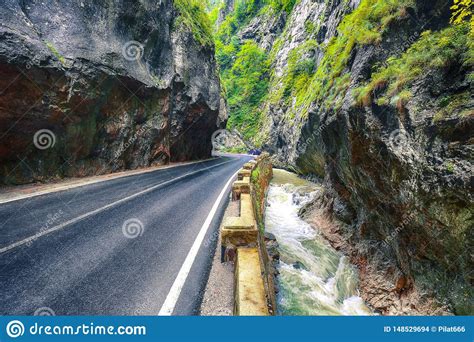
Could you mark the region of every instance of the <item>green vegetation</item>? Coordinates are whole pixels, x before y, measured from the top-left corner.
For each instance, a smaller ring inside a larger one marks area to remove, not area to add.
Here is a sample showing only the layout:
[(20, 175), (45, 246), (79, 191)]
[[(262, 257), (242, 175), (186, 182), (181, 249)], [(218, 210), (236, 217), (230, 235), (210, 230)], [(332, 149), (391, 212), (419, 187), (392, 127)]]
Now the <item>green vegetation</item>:
[(470, 50), (468, 46), (469, 25), (466, 23), (461, 25), (451, 26), (441, 31), (437, 32), (426, 31), (421, 35), (420, 39), (411, 46), (407, 51), (397, 58), (389, 58), (384, 67), (380, 68), (373, 74), (370, 83), (355, 90), (356, 101), (362, 105), (369, 105), (376, 91), (384, 91), (384, 96), (381, 96), (376, 100), (379, 105), (390, 103), (397, 106), (401, 111), (405, 103), (412, 97), (409, 88), (414, 81), (430, 70), (445, 69), (455, 63), (459, 63), (466, 64), (470, 63)]
[(260, 125), (260, 119), (261, 113), (258, 108), (268, 89), (268, 70), (269, 66), (266, 53), (261, 49), (253, 41), (247, 41), (236, 55), (235, 59), (230, 70), (223, 70), (222, 79), (227, 95), (228, 104), (231, 112), (227, 127), (236, 128), (243, 133), (245, 139), (250, 139), (257, 135)]
[(315, 71), (316, 64), (313, 56), (318, 45), (316, 41), (312, 40), (305, 41), (305, 43), (294, 49), (289, 53), (286, 73), (282, 79), (283, 88), (282, 86), (283, 98), (287, 98), (292, 94), (301, 94), (301, 92), (305, 91), (307, 85)]
[(182, 25), (191, 31), (195, 39), (203, 46), (213, 46), (213, 39), (211, 22), (205, 10), (205, 7), (202, 1), (196, 0), (173, 0), (174, 4), (180, 15), (176, 20), (176, 24), (179, 28)]
[(474, 27), (474, 23), (472, 20), (472, 13), (473, 1), (471, 0), (454, 0), (454, 5), (450, 7), (453, 12), (451, 22), (455, 24), (459, 24), (463, 23), (466, 19), (471, 21), (471, 27)]
[[(258, 137), (262, 127), (263, 116), (261, 106), (268, 94), (270, 74), (269, 69), (271, 57), (252, 41), (241, 41), (237, 38), (236, 33), (258, 15), (272, 16), (279, 12), (284, 11), (290, 13), (297, 0), (236, 0), (234, 11), (227, 16), (215, 33), (216, 57), (219, 66), (222, 83), (225, 89), (230, 110), (230, 116), (227, 127), (238, 129), (247, 140), (252, 140), (255, 144), (259, 145)], [(217, 17), (216, 8), (221, 8), (222, 2), (209, 11), (215, 23)], [(300, 84), (299, 74), (289, 81)]]
[(458, 94), (445, 96), (441, 98), (438, 102), (438, 106), (439, 110), (436, 114), (433, 119), (434, 122), (439, 121), (445, 118), (453, 116), (453, 114), (459, 117), (466, 117), (474, 114), (474, 112), (469, 107), (471, 95), (469, 91)]
[(288, 13), (291, 13), (292, 10), (297, 1), (298, 0), (269, 0), (269, 4), (273, 10), (274, 9), (277, 12), (279, 12), (283, 10)]
[(319, 27), (318, 27), (310, 20), (306, 20), (304, 24), (305, 32), (310, 35), (312, 35), (318, 32), (319, 31)]
[(215, 35), (216, 41), (224, 45), (229, 44), (237, 31), (246, 24), (254, 17), (255, 17), (265, 4), (264, 0), (236, 0), (235, 7), (234, 11), (226, 17), (219, 27)]
[(262, 158), (256, 167), (252, 170), (250, 179), (252, 184), (252, 198), (256, 216), (256, 221), (260, 231), (263, 233), (265, 229), (264, 226), (264, 218), (265, 196), (265, 192), (267, 188), (272, 177), (272, 168), (268, 158)]
[(219, 151), (222, 152), (227, 153), (240, 154), (247, 153), (247, 148), (246, 150), (245, 146), (236, 146), (238, 147), (224, 148), (223, 149)]
[(247, 149), (245, 146), (237, 146), (239, 147), (234, 147), (228, 150), (227, 152), (232, 153), (239, 153), (244, 154), (242, 153), (247, 153), (248, 150)]
[(252, 182), (257, 183), (258, 183), (260, 175), (260, 170), (258, 166), (251, 172), (251, 178)]
[(65, 61), (65, 59), (59, 52), (54, 45), (54, 44), (48, 41), (46, 41), (44, 42), (47, 47), (60, 62), (60, 63), (64, 65)]
[(297, 0), (235, 0), (235, 8), (233, 12), (228, 15), (220, 27), (219, 26), (218, 34), (221, 41), (228, 41), (225, 37), (229, 38), (242, 27), (259, 14), (266, 13), (275, 15), (282, 11), (290, 13), (297, 2)]
[(265, 230), (264, 225), (263, 215), (263, 211), (260, 204), (263, 196), (264, 196), (263, 191), (261, 184), (261, 171), (259, 165), (252, 170), (251, 175), (251, 182), (254, 188), (254, 192), (252, 198), (254, 202), (254, 207), (256, 208), (255, 213), (256, 211), (256, 219), (259, 230), (263, 234)]
[(318, 68), (312, 77), (306, 91), (297, 93), (297, 105), (302, 106), (303, 113), (307, 113), (310, 104), (317, 100), (321, 101), (322, 105), (327, 108), (331, 107), (336, 109), (340, 106), (340, 101), (349, 87), (350, 77), (349, 73), (343, 74), (351, 55), (352, 51), (356, 45), (377, 44), (381, 42), (381, 36), (391, 22), (406, 15), (407, 8), (414, 6), (414, 0), (362, 0), (359, 6), (351, 13), (344, 18), (338, 28), (339, 35), (331, 40), (326, 47), (324, 56)]
[[(318, 45), (314, 39), (320, 27), (309, 19), (304, 25), (305, 31), (310, 38), (289, 53), (287, 63), (281, 76), (273, 73), (271, 66), (288, 35), (286, 31), (275, 41), (270, 52), (263, 51), (252, 41), (241, 41), (236, 34), (256, 16), (263, 20), (282, 11), (291, 12), (298, 0), (236, 0), (234, 12), (229, 13), (215, 32), (216, 58), (220, 68), (221, 79), (225, 89), (230, 110), (229, 128), (236, 128), (248, 139), (259, 142), (268, 104), (285, 104), (287, 108), (286, 117), (291, 120), (297, 115), (305, 117), (314, 102), (324, 110), (338, 111), (350, 86), (351, 76), (348, 67), (355, 48), (365, 45), (379, 45), (382, 41), (382, 36), (394, 21), (408, 19), (408, 8), (415, 8), (416, 0), (362, 0), (359, 6), (346, 16), (338, 26), (338, 34), (325, 45)], [(390, 58), (381, 66), (376, 66), (368, 83), (356, 89), (354, 93), (357, 103), (367, 105), (374, 100), (380, 105), (393, 105), (402, 113), (413, 95), (410, 89), (415, 80), (430, 70), (440, 70), (448, 68), (455, 63), (474, 64), (474, 31), (466, 21), (472, 18), (472, 0), (454, 0), (452, 25), (439, 32), (427, 31), (406, 51)], [(464, 93), (453, 96), (437, 115), (436, 120), (448, 116), (453, 110), (465, 115), (469, 115), (463, 107), (468, 99)], [(222, 7), (222, 1), (210, 11), (214, 22), (217, 17), (216, 7)], [(322, 50), (323, 56), (318, 65), (314, 55)]]
[(222, 10), (224, 3), (225, 2), (220, 2), (216, 4), (211, 4), (209, 3), (207, 7), (207, 12), (211, 23), (211, 27), (215, 27), (213, 26), (215, 25), (219, 15), (219, 11)]
[(455, 170), (455, 166), (453, 162), (447, 161), (449, 162), (445, 162), (446, 169), (449, 173), (453, 174)]
[[(303, 97), (307, 90), (307, 87), (316, 69), (316, 62), (314, 59), (315, 50), (319, 47), (315, 40), (309, 40), (291, 51), (288, 56), (288, 62), (284, 74), (281, 78), (274, 78), (272, 81), (272, 91), (269, 97), (270, 102), (275, 104), (283, 100), (287, 105), (291, 105), (290, 100), (295, 97), (297, 98), (296, 106), (298, 107), (301, 103), (299, 100)], [(286, 116), (292, 120), (295, 116), (294, 108), (291, 107)]]

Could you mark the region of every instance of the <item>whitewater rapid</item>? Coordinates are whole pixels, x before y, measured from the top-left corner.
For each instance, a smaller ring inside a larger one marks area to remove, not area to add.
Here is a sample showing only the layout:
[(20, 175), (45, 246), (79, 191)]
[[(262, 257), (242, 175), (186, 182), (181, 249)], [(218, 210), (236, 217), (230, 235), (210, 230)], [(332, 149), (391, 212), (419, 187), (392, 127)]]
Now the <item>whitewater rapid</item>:
[(280, 258), (278, 282), (280, 290), (278, 294), (278, 308), (279, 314), (286, 315), (371, 315), (371, 311), (365, 304), (358, 294), (358, 277), (357, 270), (349, 264), (346, 257), (332, 248), (326, 240), (312, 227), (298, 216), (298, 210), (306, 203), (311, 200), (319, 189), (316, 184), (302, 180), (290, 173), (280, 170), (275, 170), (275, 179), (270, 186), (268, 194), (265, 218), (266, 230), (275, 235), (279, 245)]

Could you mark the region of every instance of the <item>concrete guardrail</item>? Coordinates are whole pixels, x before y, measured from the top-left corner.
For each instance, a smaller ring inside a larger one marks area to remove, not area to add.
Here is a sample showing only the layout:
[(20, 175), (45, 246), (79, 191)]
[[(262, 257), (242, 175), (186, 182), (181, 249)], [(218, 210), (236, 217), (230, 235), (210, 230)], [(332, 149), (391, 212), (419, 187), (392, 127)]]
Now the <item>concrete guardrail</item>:
[[(265, 274), (266, 266), (262, 260), (267, 260), (265, 246), (262, 246), (262, 240), (259, 225), (256, 219), (255, 196), (256, 192), (252, 180), (253, 172), (257, 171), (262, 160), (270, 157), (265, 154), (245, 164), (238, 174), (238, 179), (232, 185), (232, 201), (239, 201), (240, 207), (239, 216), (226, 218), (223, 223), (221, 231), (221, 261), (235, 261), (234, 306), (234, 315), (270, 315), (275, 310), (268, 310), (274, 300), (268, 300), (275, 297), (269, 292), (274, 290), (268, 286), (268, 280)], [(267, 159), (266, 167), (270, 166), (269, 174), (271, 178), (271, 165)], [(261, 176), (259, 171), (253, 175), (257, 178)]]

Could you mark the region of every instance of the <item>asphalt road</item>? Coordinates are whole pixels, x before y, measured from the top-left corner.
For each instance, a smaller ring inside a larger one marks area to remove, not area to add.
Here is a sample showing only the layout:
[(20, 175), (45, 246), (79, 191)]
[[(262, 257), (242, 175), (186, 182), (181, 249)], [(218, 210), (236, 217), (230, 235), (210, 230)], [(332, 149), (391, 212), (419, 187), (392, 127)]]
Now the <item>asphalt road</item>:
[(222, 157), (213, 160), (115, 179), (71, 189), (7, 203), (0, 205), (0, 315), (32, 315), (36, 312), (53, 312), (57, 315), (157, 315), (165, 302), (169, 304), (170, 290), (176, 287), (177, 278), (193, 246), (208, 217), (213, 217), (194, 258), (176, 299), (171, 305), (173, 315), (186, 315), (197, 314), (209, 272), (220, 223), (230, 188), (218, 205), (214, 216), (209, 216), (229, 178), (251, 157)]

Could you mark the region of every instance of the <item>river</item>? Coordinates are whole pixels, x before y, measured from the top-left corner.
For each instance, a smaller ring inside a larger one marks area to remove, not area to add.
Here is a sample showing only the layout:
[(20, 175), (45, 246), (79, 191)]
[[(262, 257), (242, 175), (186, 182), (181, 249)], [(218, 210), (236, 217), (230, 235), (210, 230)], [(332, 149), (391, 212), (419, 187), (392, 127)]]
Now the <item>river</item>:
[(317, 191), (322, 190), (320, 185), (304, 180), (291, 173), (281, 170), (274, 170), (274, 177), (269, 188), (265, 218), (266, 230), (275, 235), (279, 245), (280, 258), (278, 282), (280, 290), (277, 297), (278, 303), (278, 313), (282, 315), (371, 315), (371, 311), (365, 304), (358, 294), (358, 273), (355, 267), (348, 263), (347, 258), (330, 246), (320, 233), (298, 216), (298, 211), (302, 206), (313, 198)]

